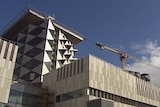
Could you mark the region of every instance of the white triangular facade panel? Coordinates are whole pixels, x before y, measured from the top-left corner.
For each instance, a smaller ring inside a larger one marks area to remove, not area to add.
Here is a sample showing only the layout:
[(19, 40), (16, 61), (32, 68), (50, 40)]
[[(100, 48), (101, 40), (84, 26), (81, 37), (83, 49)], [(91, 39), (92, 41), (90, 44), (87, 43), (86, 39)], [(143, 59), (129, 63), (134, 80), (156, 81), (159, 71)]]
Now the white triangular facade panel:
[(44, 62), (43, 64), (42, 71), (43, 69), (42, 75), (44, 75), (50, 72), (46, 65), (45, 64)]
[(51, 62), (51, 60), (46, 51), (45, 50), (44, 59), (43, 61), (46, 62)]
[(45, 49), (46, 50), (52, 50), (52, 48), (48, 42), (48, 40), (46, 40)]
[(55, 29), (50, 19), (49, 18), (48, 25), (48, 29), (55, 30)]
[(53, 36), (49, 30), (48, 28), (47, 31), (47, 39), (50, 40), (54, 40)]

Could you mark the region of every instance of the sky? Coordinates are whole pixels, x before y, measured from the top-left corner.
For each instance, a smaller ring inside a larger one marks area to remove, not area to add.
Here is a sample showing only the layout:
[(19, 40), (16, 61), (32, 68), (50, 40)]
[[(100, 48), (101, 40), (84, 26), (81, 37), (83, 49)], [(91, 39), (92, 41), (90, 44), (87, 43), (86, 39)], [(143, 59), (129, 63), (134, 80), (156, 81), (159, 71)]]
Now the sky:
[[(0, 0), (0, 26), (1, 34), (5, 27), (9, 25), (9, 23), (13, 22), (17, 16), (21, 14), (28, 5), (35, 8), (42, 12), (46, 13), (54, 17), (58, 21), (62, 23), (77, 32), (85, 36), (86, 40), (80, 43), (75, 47), (80, 51), (77, 52), (76, 57), (80, 58), (89, 54), (94, 55), (111, 63), (119, 67), (120, 65), (119, 55), (113, 53), (106, 50), (101, 50), (94, 44), (97, 42), (101, 42), (106, 45), (123, 51), (133, 56), (136, 56), (137, 58), (145, 60), (146, 62), (154, 65), (160, 67), (160, 5), (160, 0), (91, 0), (46, 0)], [(127, 69), (134, 70), (139, 71), (137, 72), (147, 73), (151, 74), (151, 79), (154, 83), (160, 87), (160, 82), (159, 78), (160, 74), (160, 70), (154, 67), (150, 67), (142, 63), (138, 62), (128, 59), (126, 61)]]

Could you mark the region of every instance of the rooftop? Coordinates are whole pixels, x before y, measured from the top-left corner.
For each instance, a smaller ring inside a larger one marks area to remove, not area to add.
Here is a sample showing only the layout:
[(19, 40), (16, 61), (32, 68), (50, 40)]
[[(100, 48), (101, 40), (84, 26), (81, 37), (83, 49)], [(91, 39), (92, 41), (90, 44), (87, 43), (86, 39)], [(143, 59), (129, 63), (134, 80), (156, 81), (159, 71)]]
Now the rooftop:
[(62, 30), (64, 32), (68, 34), (67, 37), (73, 40), (73, 44), (76, 44), (84, 40), (85, 37), (82, 35), (72, 30), (68, 27), (67, 27), (64, 25), (56, 21), (54, 17), (48, 15), (37, 10), (33, 8), (29, 8), (25, 9), (15, 20), (8, 25), (10, 26), (5, 29), (4, 30), (1, 35), (5, 38), (9, 39), (14, 38), (17, 34), (18, 33), (24, 29), (30, 24), (35, 23), (40, 21), (44, 21), (44, 19), (51, 19), (54, 23), (55, 27)]

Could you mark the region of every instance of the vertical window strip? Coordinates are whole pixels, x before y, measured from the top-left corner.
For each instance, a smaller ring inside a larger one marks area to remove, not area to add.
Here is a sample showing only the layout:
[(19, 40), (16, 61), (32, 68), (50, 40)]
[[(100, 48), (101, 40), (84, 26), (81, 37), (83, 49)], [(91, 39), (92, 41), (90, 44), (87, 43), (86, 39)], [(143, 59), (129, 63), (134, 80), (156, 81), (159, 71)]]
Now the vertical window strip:
[(73, 75), (77, 74), (76, 73), (76, 61), (72, 64), (75, 64), (73, 66), (73, 70), (74, 74)]
[(72, 62), (70, 65), (70, 78), (72, 75)]
[(59, 68), (57, 71), (57, 81), (59, 81)]
[(65, 69), (67, 70), (67, 79), (69, 76), (69, 65), (67, 65)]
[(3, 58), (6, 59), (7, 57), (9, 46), (10, 43), (9, 42), (5, 42), (7, 43), (6, 46), (4, 56)]
[(77, 74), (79, 74), (79, 67), (80, 69), (79, 65), (80, 66), (79, 62), (81, 61), (77, 60)]
[(65, 79), (65, 73), (66, 69), (65, 71), (65, 66), (61, 68), (63, 72), (63, 79)]
[(63, 72), (61, 68), (60, 71), (60, 80), (62, 80)]
[(14, 60), (13, 59), (15, 49), (15, 45), (13, 45), (12, 48), (10, 57), (10, 61)]
[(1, 54), (3, 43), (4, 42), (1, 38), (0, 43), (0, 54)]
[(83, 57), (81, 60), (81, 72), (83, 72)]

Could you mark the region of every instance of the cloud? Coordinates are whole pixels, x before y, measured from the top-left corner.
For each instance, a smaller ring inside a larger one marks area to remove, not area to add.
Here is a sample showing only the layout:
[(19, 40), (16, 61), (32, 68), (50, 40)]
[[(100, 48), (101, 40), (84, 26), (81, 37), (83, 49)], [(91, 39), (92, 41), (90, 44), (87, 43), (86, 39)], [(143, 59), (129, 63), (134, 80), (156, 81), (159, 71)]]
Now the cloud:
[(127, 69), (143, 73), (147, 73), (150, 74), (151, 78), (151, 82), (159, 87), (160, 87), (160, 78), (159, 80), (160, 76), (160, 42), (159, 44), (157, 40), (153, 41), (147, 41), (147, 42), (143, 44), (139, 44), (133, 43), (131, 47), (132, 49), (136, 50), (138, 54), (142, 56), (141, 59), (142, 60), (143, 60), (148, 63), (152, 65), (148, 65), (141, 62), (136, 62), (129, 65)]

